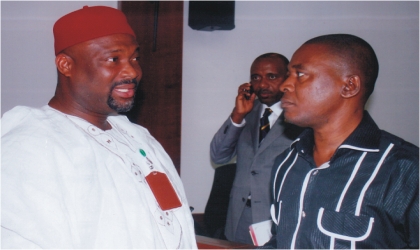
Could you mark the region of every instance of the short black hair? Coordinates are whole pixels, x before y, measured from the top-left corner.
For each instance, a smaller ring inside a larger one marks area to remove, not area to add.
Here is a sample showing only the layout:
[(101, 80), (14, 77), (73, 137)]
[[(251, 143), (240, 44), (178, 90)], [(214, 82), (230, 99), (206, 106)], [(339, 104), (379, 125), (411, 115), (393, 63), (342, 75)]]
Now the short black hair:
[(278, 59), (282, 60), (286, 67), (286, 69), (289, 63), (289, 60), (284, 56), (280, 54), (272, 52), (269, 53), (266, 53), (259, 56), (254, 60), (254, 62), (258, 60), (258, 59), (269, 58), (280, 58)]
[(329, 34), (312, 38), (303, 44), (323, 44), (328, 46), (332, 52), (345, 60), (352, 67), (359, 70), (362, 75), (362, 83), (365, 88), (364, 98), (365, 103), (369, 97), (373, 92), (379, 69), (379, 65), (377, 57), (372, 47), (363, 39), (354, 35), (346, 34)]

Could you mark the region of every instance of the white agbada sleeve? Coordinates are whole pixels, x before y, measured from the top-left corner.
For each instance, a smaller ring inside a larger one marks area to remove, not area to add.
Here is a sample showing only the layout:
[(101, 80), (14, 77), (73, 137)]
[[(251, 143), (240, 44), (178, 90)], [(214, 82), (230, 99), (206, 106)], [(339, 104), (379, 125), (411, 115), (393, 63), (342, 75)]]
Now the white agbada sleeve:
[[(150, 211), (147, 189), (137, 183), (130, 169), (126, 169), (127, 161), (113, 154), (106, 148), (100, 146), (64, 117), (49, 108), (37, 109), (19, 107), (3, 115), (2, 123), (2, 248), (31, 248), (35, 247), (46, 248), (168, 248), (162, 238), (161, 231)], [(125, 118), (116, 118), (136, 136), (147, 141), (151, 148), (155, 148), (158, 156), (165, 162), (168, 174), (182, 200), (182, 207), (174, 211), (183, 231), (178, 248), (197, 248), (195, 238), (192, 218), (181, 182), (170, 159), (157, 141), (143, 128), (139, 128), (123, 121)]]

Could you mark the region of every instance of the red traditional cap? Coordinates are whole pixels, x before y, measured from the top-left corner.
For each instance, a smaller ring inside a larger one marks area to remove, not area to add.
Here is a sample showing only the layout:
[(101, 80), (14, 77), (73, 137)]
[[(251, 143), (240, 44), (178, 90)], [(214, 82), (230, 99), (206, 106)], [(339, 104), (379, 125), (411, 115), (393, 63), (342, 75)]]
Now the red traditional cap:
[(128, 34), (136, 37), (134, 32), (128, 23), (125, 15), (121, 11), (114, 8), (103, 6), (95, 6), (91, 7), (85, 6), (81, 9), (70, 13), (60, 18), (54, 25), (53, 30), (55, 42), (55, 56), (64, 49), (83, 42), (105, 36), (116, 34)]

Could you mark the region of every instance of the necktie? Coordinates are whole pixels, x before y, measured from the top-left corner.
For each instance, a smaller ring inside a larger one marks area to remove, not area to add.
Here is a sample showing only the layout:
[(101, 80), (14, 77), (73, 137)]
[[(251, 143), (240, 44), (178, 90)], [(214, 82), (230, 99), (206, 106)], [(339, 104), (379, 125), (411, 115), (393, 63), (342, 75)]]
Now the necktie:
[(261, 142), (265, 137), (268, 133), (270, 129), (270, 124), (268, 118), (269, 114), (270, 116), (273, 111), (269, 108), (266, 108), (264, 113), (262, 117), (260, 119), (260, 131), (259, 140), (260, 144)]

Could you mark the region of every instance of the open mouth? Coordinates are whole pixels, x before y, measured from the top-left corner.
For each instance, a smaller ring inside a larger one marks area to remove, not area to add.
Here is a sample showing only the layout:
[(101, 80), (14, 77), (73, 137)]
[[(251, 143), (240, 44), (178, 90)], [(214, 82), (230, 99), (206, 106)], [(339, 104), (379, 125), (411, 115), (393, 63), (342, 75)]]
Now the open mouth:
[(133, 98), (135, 94), (135, 85), (133, 84), (128, 84), (130, 85), (123, 84), (125, 85), (120, 85), (114, 88), (113, 91), (114, 94), (119, 97), (127, 99), (128, 98)]

